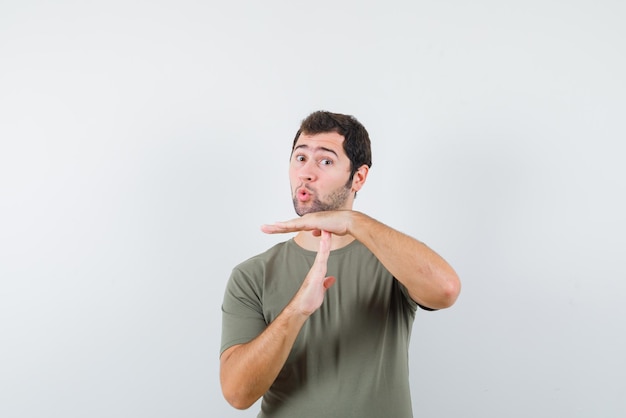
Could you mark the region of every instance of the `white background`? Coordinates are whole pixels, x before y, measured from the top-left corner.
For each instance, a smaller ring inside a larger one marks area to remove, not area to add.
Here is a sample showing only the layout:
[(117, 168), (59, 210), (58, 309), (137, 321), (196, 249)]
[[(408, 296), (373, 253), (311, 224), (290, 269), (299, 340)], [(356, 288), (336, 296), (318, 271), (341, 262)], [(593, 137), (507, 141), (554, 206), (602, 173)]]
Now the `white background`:
[(222, 289), (234, 265), (287, 237), (262, 235), (259, 225), (293, 217), (286, 174), (291, 142), (301, 119), (318, 108), (354, 115), (368, 128), (373, 142), (373, 168), (355, 207), (429, 244), (457, 269), (464, 286), (457, 304), (449, 310), (417, 315), (411, 347), (411, 384), (416, 417), (616, 417), (624, 415), (626, 252), (626, 151), (626, 2), (614, 1), (288, 1), (3, 1), (0, 7), (0, 414), (3, 418), (60, 417), (256, 417), (258, 405), (244, 412), (234, 410), (222, 399), (218, 376)]

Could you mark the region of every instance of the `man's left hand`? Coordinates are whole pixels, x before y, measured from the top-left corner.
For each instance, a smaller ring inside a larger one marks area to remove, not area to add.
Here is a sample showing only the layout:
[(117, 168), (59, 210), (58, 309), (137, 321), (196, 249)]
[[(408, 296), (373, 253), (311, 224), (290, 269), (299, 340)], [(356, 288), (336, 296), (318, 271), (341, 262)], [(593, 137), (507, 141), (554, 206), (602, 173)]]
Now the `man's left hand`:
[(270, 224), (262, 225), (261, 230), (266, 233), (270, 234), (295, 232), (304, 231), (312, 231), (314, 236), (320, 236), (322, 229), (336, 235), (345, 235), (350, 233), (351, 226), (353, 219), (353, 211), (347, 210), (339, 210), (337, 211), (327, 211), (311, 213), (306, 214), (301, 217), (287, 221)]

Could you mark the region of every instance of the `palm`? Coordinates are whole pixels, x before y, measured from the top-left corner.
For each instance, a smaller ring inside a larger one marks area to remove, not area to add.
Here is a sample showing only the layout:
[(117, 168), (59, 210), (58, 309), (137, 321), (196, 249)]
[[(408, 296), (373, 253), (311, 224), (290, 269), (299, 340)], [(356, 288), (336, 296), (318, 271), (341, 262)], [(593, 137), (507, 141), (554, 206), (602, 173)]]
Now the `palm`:
[(331, 234), (326, 231), (321, 231), (320, 247), (314, 262), (301, 287), (296, 297), (298, 301), (299, 310), (306, 315), (310, 315), (318, 309), (323, 302), (325, 291), (335, 283), (335, 277), (326, 277), (327, 267), (327, 263), (330, 252), (330, 240)]

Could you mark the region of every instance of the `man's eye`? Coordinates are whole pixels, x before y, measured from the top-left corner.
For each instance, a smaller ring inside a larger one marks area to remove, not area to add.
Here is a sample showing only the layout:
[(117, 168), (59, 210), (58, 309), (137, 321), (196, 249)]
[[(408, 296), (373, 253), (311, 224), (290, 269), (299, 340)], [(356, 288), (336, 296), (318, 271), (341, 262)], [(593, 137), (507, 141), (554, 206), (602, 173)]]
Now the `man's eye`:
[(305, 158), (303, 157), (305, 156), (299, 155), (295, 157), (295, 160), (300, 162), (304, 161)]
[(332, 160), (327, 159), (324, 159), (320, 160), (320, 165), (332, 165)]

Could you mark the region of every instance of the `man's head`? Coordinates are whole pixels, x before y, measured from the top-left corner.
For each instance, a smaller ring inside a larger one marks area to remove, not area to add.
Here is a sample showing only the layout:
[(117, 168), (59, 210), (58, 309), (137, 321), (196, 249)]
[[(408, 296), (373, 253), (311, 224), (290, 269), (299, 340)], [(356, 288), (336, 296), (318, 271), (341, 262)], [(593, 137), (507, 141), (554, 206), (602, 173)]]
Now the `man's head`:
[(364, 127), (352, 116), (320, 111), (312, 114), (303, 121), (293, 142), (290, 166), (290, 178), (294, 207), (298, 215), (321, 211), (351, 209), (356, 193), (364, 183), (371, 165), (371, 153), (369, 136)]
[(351, 165), (350, 180), (351, 180), (358, 168), (364, 165), (371, 167), (372, 163), (370, 138), (368, 133), (364, 126), (353, 116), (323, 111), (315, 111), (302, 121), (300, 128), (297, 132), (293, 141), (292, 152), (299, 138), (302, 133), (310, 135), (322, 133), (336, 132), (344, 137), (343, 148), (350, 161)]

